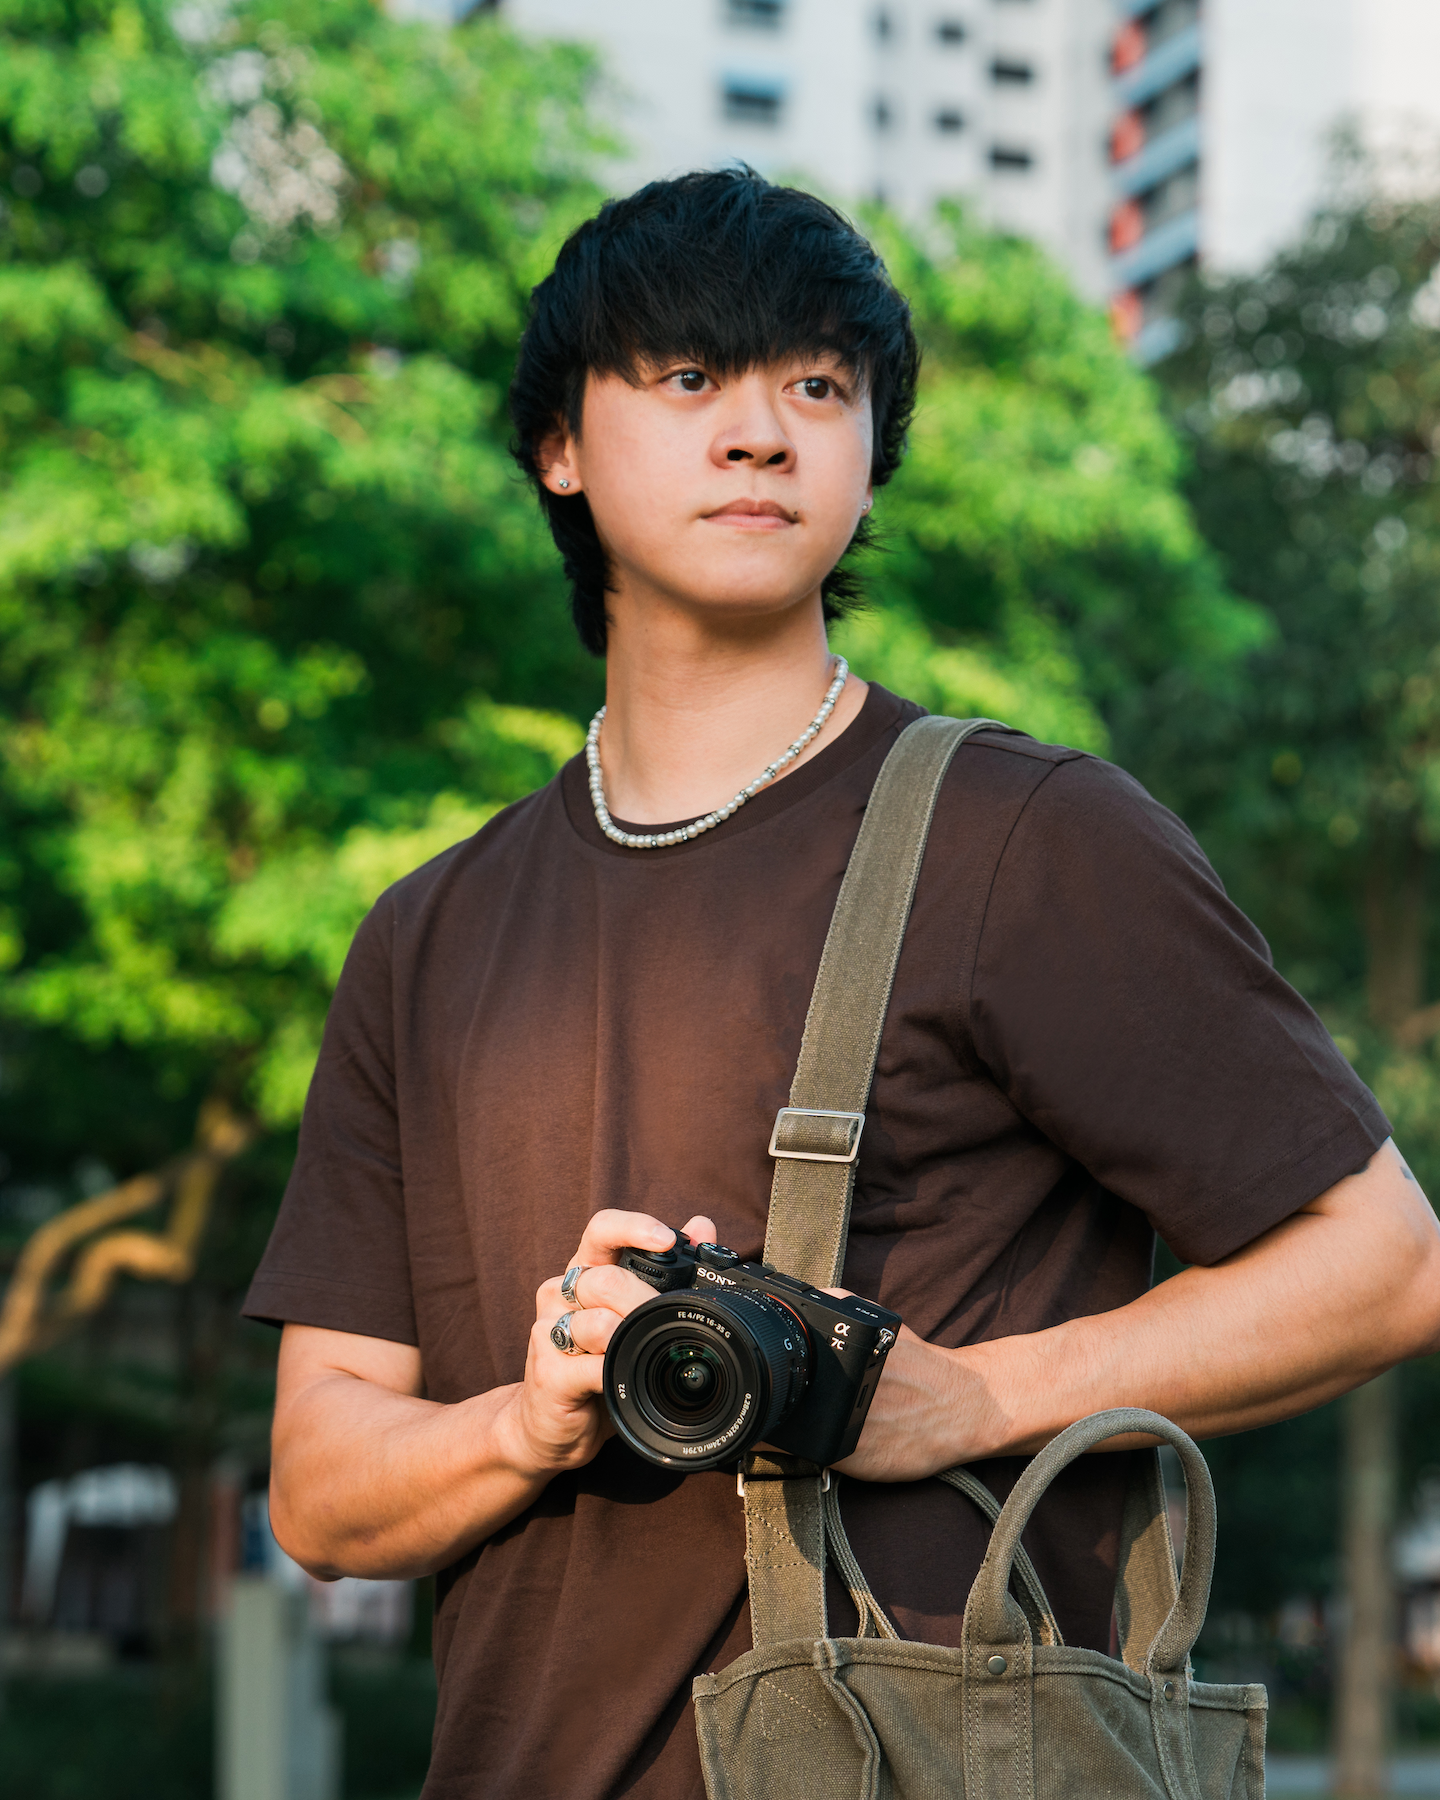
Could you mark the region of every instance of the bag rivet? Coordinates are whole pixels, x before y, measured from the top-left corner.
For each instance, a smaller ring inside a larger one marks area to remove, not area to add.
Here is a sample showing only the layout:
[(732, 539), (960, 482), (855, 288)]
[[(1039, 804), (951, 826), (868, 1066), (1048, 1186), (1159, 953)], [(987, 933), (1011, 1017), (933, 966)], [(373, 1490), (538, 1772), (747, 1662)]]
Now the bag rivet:
[(996, 1654), (989, 1659), (987, 1666), (990, 1673), (997, 1676), (1002, 1675), (1007, 1671), (1008, 1665), (1007, 1659), (1002, 1655)]
[(1176, 1691), (1174, 1682), (1167, 1680), (1162, 1684), (1162, 1693), (1164, 1698), (1168, 1701), (1173, 1699)]

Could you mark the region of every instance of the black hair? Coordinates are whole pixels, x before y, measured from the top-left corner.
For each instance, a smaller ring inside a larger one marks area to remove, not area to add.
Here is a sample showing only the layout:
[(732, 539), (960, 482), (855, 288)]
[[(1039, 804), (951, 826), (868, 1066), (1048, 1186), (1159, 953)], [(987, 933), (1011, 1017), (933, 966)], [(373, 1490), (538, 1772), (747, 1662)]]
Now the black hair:
[[(870, 243), (834, 209), (809, 193), (771, 183), (742, 166), (654, 182), (625, 198), (609, 202), (565, 241), (551, 274), (535, 288), (510, 394), (515, 459), (535, 485), (571, 585), (573, 618), (585, 648), (602, 656), (606, 646), (605, 596), (611, 577), (585, 495), (555, 495), (540, 481), (539, 446), (560, 421), (578, 434), (587, 379), (593, 373), (637, 380), (642, 366), (684, 357), (721, 376), (793, 355), (832, 354), (866, 386), (874, 424), (873, 483), (883, 485), (899, 466), (914, 405), (919, 357), (907, 306)], [(860, 593), (855, 574), (840, 566), (822, 584), (826, 619), (836, 618)], [(863, 519), (845, 555), (871, 541)]]

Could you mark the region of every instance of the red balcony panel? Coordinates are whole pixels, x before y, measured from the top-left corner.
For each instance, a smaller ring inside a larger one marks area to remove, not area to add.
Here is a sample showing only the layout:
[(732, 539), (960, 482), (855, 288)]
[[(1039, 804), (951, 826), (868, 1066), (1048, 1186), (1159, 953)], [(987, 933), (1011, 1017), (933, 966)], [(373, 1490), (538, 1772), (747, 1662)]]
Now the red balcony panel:
[(1122, 343), (1129, 343), (1138, 335), (1143, 323), (1143, 305), (1137, 293), (1132, 289), (1123, 291), (1113, 297), (1110, 306), (1110, 322), (1116, 336)]
[(1144, 122), (1140, 114), (1132, 109), (1120, 115), (1113, 124), (1110, 139), (1110, 154), (1113, 162), (1121, 162), (1136, 154), (1144, 146), (1146, 135)]
[(1131, 19), (1124, 22), (1117, 30), (1112, 43), (1111, 65), (1114, 75), (1123, 74), (1143, 60), (1147, 50), (1147, 38), (1144, 28), (1136, 21)]
[(1117, 204), (1111, 214), (1109, 230), (1109, 245), (1112, 253), (1119, 254), (1133, 247), (1144, 235), (1144, 215), (1139, 205), (1131, 198)]

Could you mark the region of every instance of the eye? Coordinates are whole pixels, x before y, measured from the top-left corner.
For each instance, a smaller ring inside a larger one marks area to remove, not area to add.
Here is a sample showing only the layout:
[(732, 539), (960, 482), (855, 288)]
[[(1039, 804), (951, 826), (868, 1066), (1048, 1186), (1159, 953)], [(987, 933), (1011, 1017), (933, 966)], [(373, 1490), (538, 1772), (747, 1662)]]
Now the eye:
[(835, 391), (834, 383), (827, 378), (816, 376), (803, 379), (800, 385), (805, 397), (817, 400), (822, 400), (831, 396)]
[(683, 391), (690, 393), (698, 393), (705, 387), (708, 377), (701, 371), (697, 369), (689, 369), (677, 373), (672, 379), (680, 386)]

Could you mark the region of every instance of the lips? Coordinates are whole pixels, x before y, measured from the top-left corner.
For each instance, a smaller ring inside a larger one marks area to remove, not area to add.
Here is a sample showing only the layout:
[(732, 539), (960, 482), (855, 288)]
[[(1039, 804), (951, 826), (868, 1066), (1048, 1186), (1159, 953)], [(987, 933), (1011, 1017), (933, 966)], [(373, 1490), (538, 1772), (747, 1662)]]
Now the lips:
[(786, 523), (793, 523), (793, 515), (776, 501), (739, 498), (704, 516), (710, 519), (770, 519)]

